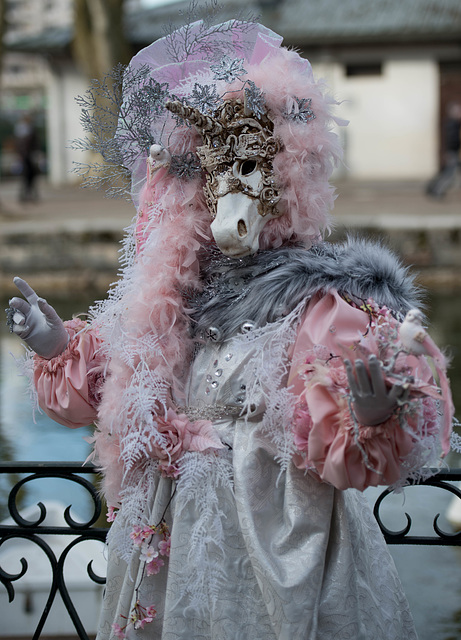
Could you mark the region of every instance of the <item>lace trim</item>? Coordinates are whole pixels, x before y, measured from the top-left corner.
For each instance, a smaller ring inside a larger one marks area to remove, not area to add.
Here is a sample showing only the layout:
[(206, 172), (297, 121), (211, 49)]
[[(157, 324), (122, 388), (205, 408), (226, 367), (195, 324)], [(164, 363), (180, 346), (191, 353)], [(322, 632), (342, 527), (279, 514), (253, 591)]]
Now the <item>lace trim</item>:
[(244, 373), (245, 378), (252, 381), (247, 387), (246, 399), (242, 411), (251, 416), (251, 406), (256, 403), (262, 391), (267, 409), (262, 417), (259, 429), (267, 436), (274, 446), (274, 458), (280, 465), (280, 474), (286, 471), (296, 450), (293, 435), (293, 418), (297, 397), (285, 386), (292, 360), (287, 355), (295, 341), (299, 325), (309, 300), (303, 300), (289, 315), (269, 325), (242, 335), (241, 339), (248, 344), (248, 348), (255, 351), (255, 355), (249, 360)]
[[(454, 431), (453, 431), (451, 435), (451, 439), (450, 443), (451, 447), (452, 450), (458, 453), (461, 453), (461, 435)], [(460, 425), (459, 421), (455, 418), (454, 419), (454, 426), (459, 427)]]
[(33, 422), (36, 423), (36, 413), (43, 413), (39, 405), (38, 396), (34, 381), (35, 361), (35, 354), (24, 342), (23, 346), (25, 352), (23, 356), (17, 358), (13, 356), (18, 370), (18, 374), (25, 377), (27, 381), (27, 390), (32, 408)]

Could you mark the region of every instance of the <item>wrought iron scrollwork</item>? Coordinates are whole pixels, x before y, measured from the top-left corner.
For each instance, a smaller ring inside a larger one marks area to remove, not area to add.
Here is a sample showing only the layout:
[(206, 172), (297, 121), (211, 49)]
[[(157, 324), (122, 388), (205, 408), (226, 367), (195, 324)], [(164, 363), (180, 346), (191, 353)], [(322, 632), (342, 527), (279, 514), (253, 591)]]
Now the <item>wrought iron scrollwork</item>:
[[(380, 509), (386, 497), (394, 492), (389, 489), (385, 489), (379, 496), (374, 505), (373, 513), (388, 544), (410, 545), (429, 545), (452, 546), (461, 546), (461, 532), (449, 533), (442, 530), (438, 524), (440, 513), (436, 514), (433, 520), (433, 529), (436, 535), (430, 536), (421, 536), (409, 535), (412, 525), (412, 520), (410, 515), (405, 512), (407, 522), (406, 526), (399, 530), (391, 530), (383, 524), (380, 513)], [(461, 488), (451, 483), (461, 481), (461, 469), (450, 469), (452, 470), (439, 471), (431, 477), (417, 483), (410, 484), (409, 487), (414, 486), (429, 486), (439, 488), (448, 492), (454, 495), (461, 500)]]
[[(64, 569), (69, 552), (81, 542), (92, 540), (104, 542), (108, 531), (106, 528), (93, 526), (101, 516), (102, 504), (97, 489), (91, 481), (81, 475), (93, 475), (98, 472), (93, 465), (82, 466), (81, 462), (68, 463), (44, 462), (36, 463), (4, 463), (0, 464), (0, 474), (27, 474), (13, 486), (8, 496), (8, 506), (9, 514), (14, 524), (0, 525), (0, 547), (9, 539), (22, 539), (32, 542), (43, 551), (49, 560), (52, 571), (51, 585), (45, 606), (34, 633), (32, 640), (38, 640), (48, 617), (56, 595), (59, 592), (78, 635), (81, 640), (89, 640), (88, 636), (75, 608), (65, 582)], [(47, 514), (46, 506), (42, 502), (38, 502), (39, 516), (33, 520), (28, 520), (20, 514), (17, 505), (19, 492), (26, 485), (35, 480), (44, 478), (65, 479), (83, 487), (92, 501), (92, 513), (85, 522), (77, 522), (71, 515), (71, 504), (64, 509), (63, 516), (66, 526), (52, 526), (44, 524)], [(0, 581), (6, 589), (10, 603), (14, 600), (15, 594), (14, 584), (24, 576), (30, 566), (25, 558), (19, 558), (21, 569), (18, 573), (8, 573), (0, 567)], [(48, 542), (42, 538), (45, 535), (73, 536), (71, 540), (58, 557)], [(88, 578), (98, 585), (105, 584), (105, 578), (96, 574), (90, 561), (87, 567)]]
[[(59, 591), (80, 640), (89, 640), (87, 633), (79, 617), (65, 582), (64, 569), (67, 557), (73, 548), (84, 541), (93, 540), (105, 542), (108, 529), (94, 526), (101, 514), (102, 504), (96, 488), (91, 481), (82, 476), (96, 474), (97, 470), (91, 465), (82, 466), (82, 462), (64, 463), (49, 462), (31, 463), (0, 463), (0, 474), (19, 474), (23, 477), (12, 488), (9, 494), (8, 507), (13, 524), (0, 525), (0, 549), (6, 541), (13, 539), (21, 539), (30, 541), (42, 550), (49, 560), (52, 572), (51, 585), (45, 606), (33, 636), (31, 640), (38, 640), (48, 617), (56, 595)], [(39, 501), (37, 505), (39, 513), (36, 518), (28, 520), (19, 513), (17, 505), (20, 490), (29, 483), (40, 478), (52, 478), (69, 480), (83, 487), (92, 500), (92, 513), (84, 523), (78, 522), (71, 516), (71, 504), (64, 509), (63, 516), (66, 526), (49, 526), (45, 521), (47, 513), (46, 505)], [(387, 542), (391, 544), (444, 545), (461, 546), (461, 533), (448, 533), (442, 530), (438, 524), (439, 514), (433, 519), (434, 537), (409, 536), (412, 524), (411, 517), (406, 513), (407, 523), (403, 529), (394, 532), (383, 524), (380, 515), (380, 508), (385, 498), (393, 492), (385, 489), (377, 499), (374, 508), (374, 514)], [(461, 499), (461, 489), (451, 483), (461, 481), (461, 468), (440, 472), (419, 484), (444, 489)], [(15, 593), (14, 584), (27, 573), (29, 566), (25, 558), (19, 558), (20, 569), (15, 573), (9, 573), (0, 567), (0, 581), (5, 587), (10, 602), (14, 601)], [(71, 540), (58, 557), (45, 539), (43, 535), (72, 536)], [(105, 578), (96, 574), (91, 560), (87, 566), (87, 572), (90, 580), (99, 585), (105, 584)]]

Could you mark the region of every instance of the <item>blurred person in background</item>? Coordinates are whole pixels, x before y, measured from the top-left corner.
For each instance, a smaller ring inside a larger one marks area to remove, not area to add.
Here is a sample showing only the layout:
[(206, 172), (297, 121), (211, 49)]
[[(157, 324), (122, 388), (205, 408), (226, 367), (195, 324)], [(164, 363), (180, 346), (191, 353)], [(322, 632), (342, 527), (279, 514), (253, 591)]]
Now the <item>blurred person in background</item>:
[(21, 163), (21, 179), (19, 195), (19, 200), (23, 202), (30, 201), (36, 201), (38, 198), (36, 183), (36, 178), (39, 172), (37, 165), (35, 161), (35, 156), (38, 146), (37, 134), (32, 115), (28, 113), (22, 116), (15, 127), (16, 150)]
[(441, 171), (427, 184), (426, 193), (433, 198), (440, 198), (444, 197), (449, 189), (455, 185), (457, 174), (461, 166), (460, 153), (461, 140), (460, 139), (461, 117), (461, 103), (452, 102), (447, 106), (446, 117), (443, 127), (444, 145), (444, 162)]

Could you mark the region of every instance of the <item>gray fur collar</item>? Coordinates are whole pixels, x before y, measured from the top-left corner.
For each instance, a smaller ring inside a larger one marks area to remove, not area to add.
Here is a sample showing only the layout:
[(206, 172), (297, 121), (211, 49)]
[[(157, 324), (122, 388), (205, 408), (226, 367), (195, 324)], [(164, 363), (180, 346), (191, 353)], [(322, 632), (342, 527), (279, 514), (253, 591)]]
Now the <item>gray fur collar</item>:
[(380, 244), (360, 239), (349, 238), (344, 244), (319, 243), (307, 250), (298, 246), (292, 246), (266, 251), (241, 259), (232, 259), (216, 254), (202, 263), (203, 277), (206, 284), (202, 293), (192, 301), (192, 321), (195, 326), (194, 335), (203, 335), (210, 326), (219, 327), (222, 339), (230, 338), (247, 320), (260, 327), (290, 312), (304, 299), (308, 299), (318, 292), (327, 292), (334, 289), (355, 299), (361, 301), (371, 297), (381, 306), (387, 306), (397, 317), (402, 318), (409, 309), (420, 304), (421, 292), (414, 286), (413, 278), (390, 250)]

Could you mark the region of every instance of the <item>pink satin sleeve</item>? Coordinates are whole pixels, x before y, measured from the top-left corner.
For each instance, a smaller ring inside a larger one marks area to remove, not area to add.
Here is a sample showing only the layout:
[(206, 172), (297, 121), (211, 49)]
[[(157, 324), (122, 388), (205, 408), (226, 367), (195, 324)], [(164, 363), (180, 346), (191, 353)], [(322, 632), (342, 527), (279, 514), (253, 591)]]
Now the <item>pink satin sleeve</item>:
[[(347, 303), (335, 292), (312, 300), (299, 330), (293, 353), (293, 364), (290, 376), (291, 389), (299, 397), (294, 419), (294, 437), (299, 453), (294, 456), (294, 465), (308, 470), (321, 479), (340, 489), (354, 488), (362, 490), (369, 486), (394, 484), (401, 477), (403, 460), (411, 453), (415, 445), (415, 431), (417, 426), (408, 421), (407, 428), (403, 428), (395, 415), (381, 425), (373, 427), (355, 424), (351, 414), (347, 394), (348, 386), (343, 357), (354, 359), (352, 351), (348, 354), (347, 346), (353, 344), (367, 332), (369, 317), (367, 313)], [(432, 373), (425, 360), (408, 355), (405, 359), (405, 364), (417, 377), (422, 391), (432, 378)], [(434, 433), (438, 430), (435, 400), (421, 394), (421, 415), (424, 414), (425, 429)], [(317, 357), (327, 364), (319, 375), (317, 365)], [(309, 357), (312, 363), (310, 382), (306, 385), (306, 372), (309, 368)]]
[(297, 335), (292, 358), (293, 363), (290, 374), (290, 383), (293, 387), (293, 392), (298, 396), (304, 389), (304, 382), (301, 376), (297, 375), (299, 366), (303, 361), (306, 353), (319, 346), (328, 350), (331, 355), (338, 355), (341, 345), (350, 344), (357, 340), (367, 330), (368, 318), (366, 313), (350, 305), (338, 295), (336, 290), (323, 296), (315, 296), (308, 306), (306, 313)]
[(72, 428), (90, 425), (96, 419), (100, 388), (103, 380), (104, 362), (99, 352), (101, 341), (97, 334), (91, 329), (87, 329), (83, 321), (76, 319), (64, 323), (69, 334), (70, 340), (64, 352), (51, 360), (47, 360), (39, 356), (34, 356), (34, 382), (38, 393), (39, 405), (50, 418), (63, 425)]

